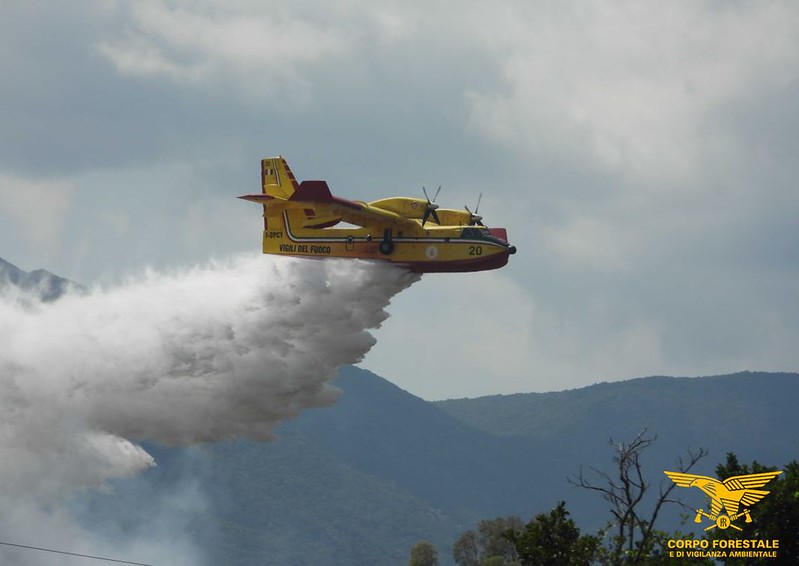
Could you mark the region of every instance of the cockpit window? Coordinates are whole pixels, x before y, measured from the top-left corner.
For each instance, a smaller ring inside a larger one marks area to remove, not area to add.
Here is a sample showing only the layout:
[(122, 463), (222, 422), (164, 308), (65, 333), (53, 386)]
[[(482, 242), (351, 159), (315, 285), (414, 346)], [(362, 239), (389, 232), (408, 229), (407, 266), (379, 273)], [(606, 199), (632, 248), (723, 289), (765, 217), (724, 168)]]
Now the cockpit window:
[(468, 227), (463, 229), (462, 234), (462, 238), (482, 238), (487, 236), (491, 236), (489, 228), (476, 228)]

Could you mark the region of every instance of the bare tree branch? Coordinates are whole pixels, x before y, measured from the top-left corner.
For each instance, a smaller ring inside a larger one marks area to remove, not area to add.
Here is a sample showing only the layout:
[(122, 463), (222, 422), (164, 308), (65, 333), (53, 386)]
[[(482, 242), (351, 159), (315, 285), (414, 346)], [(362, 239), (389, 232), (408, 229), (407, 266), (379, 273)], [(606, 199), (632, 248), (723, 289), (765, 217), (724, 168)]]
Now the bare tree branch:
[[(651, 485), (645, 481), (641, 459), (642, 452), (656, 441), (657, 436), (647, 436), (647, 429), (643, 429), (630, 443), (609, 441), (614, 450), (615, 473), (613, 477), (607, 472), (593, 468), (589, 469), (600, 479), (599, 483), (595, 483), (586, 478), (582, 466), (576, 478), (568, 478), (569, 482), (581, 488), (599, 492), (611, 506), (611, 513), (615, 520), (617, 534), (612, 543), (612, 553), (611, 560), (613, 564), (636, 564), (645, 559), (654, 536), (654, 527), (662, 507), (666, 503), (682, 503), (669, 497), (676, 484), (669, 482), (666, 486), (661, 480), (658, 490), (658, 494), (651, 512), (646, 519), (640, 508), (642, 502)], [(709, 453), (701, 448), (696, 451), (689, 450), (687, 461), (680, 457), (677, 462), (679, 471), (686, 472)]]

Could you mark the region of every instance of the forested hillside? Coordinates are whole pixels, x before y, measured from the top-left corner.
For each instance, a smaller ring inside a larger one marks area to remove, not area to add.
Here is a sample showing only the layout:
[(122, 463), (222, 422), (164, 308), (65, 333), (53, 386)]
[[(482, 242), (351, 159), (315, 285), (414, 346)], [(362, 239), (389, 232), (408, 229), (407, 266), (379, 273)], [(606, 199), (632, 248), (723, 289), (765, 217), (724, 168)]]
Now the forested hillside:
[[(245, 441), (188, 449), (151, 449), (160, 466), (137, 478), (117, 483), (115, 495), (94, 494), (75, 505), (88, 525), (111, 533), (129, 524), (152, 525), (153, 510), (169, 519), (215, 563), (233, 558), (236, 564), (405, 564), (409, 548), (420, 539), (430, 539), (440, 550), (443, 565), (449, 563), (451, 546), (459, 534), (482, 519), (516, 514), (526, 521), (565, 500), (574, 519), (584, 532), (592, 532), (610, 518), (604, 501), (598, 495), (576, 488), (566, 480), (585, 468), (611, 469), (612, 450), (607, 439), (629, 440), (644, 427), (659, 438), (644, 456), (647, 478), (657, 485), (688, 448), (706, 447), (711, 454), (698, 464), (697, 472), (710, 474), (731, 450), (743, 459), (780, 464), (796, 457), (799, 418), (790, 404), (799, 391), (799, 375), (751, 373), (697, 379), (647, 378), (558, 393), (521, 395), (432, 403), (419, 399), (368, 371), (346, 366), (337, 382), (344, 392), (335, 406), (309, 411), (280, 429), (277, 441), (264, 443)], [(675, 508), (662, 512), (663, 528), (679, 528), (681, 509)], [(164, 494), (184, 494), (177, 504)]]

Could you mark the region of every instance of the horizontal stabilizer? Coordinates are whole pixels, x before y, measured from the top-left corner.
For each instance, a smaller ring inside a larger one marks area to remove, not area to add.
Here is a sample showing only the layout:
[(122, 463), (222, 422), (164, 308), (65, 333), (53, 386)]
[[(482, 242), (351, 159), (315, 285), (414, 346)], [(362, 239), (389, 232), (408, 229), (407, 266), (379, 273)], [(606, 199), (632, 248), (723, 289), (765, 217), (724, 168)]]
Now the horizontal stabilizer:
[(236, 197), (241, 199), (262, 204), (267, 204), (271, 201), (277, 200), (276, 197), (271, 196), (266, 194), (249, 194)]

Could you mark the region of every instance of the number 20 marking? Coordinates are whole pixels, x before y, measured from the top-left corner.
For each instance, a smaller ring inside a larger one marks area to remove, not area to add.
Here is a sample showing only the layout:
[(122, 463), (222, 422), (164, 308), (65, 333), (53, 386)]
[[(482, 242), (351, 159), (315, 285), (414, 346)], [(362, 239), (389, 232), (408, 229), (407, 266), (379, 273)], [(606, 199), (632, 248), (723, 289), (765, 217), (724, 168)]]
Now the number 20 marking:
[(478, 256), (482, 255), (482, 246), (469, 246), (469, 255), (472, 256)]

